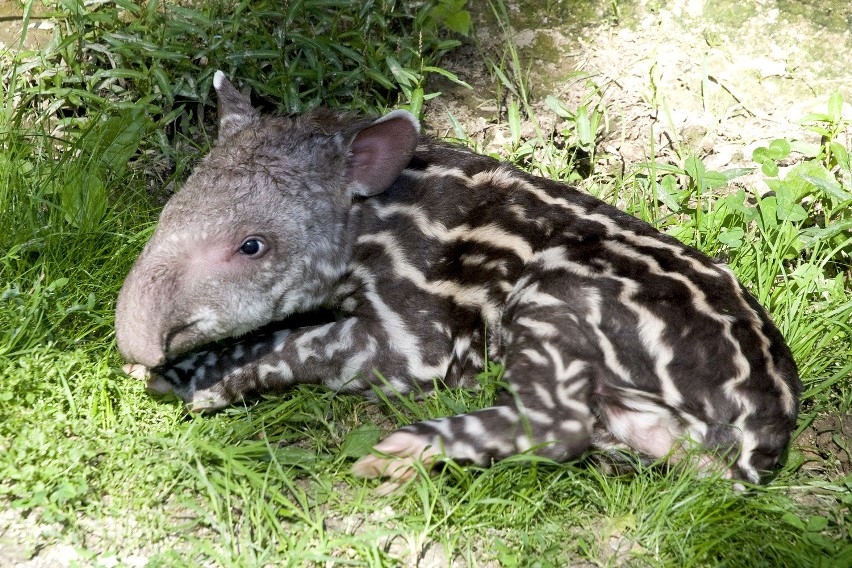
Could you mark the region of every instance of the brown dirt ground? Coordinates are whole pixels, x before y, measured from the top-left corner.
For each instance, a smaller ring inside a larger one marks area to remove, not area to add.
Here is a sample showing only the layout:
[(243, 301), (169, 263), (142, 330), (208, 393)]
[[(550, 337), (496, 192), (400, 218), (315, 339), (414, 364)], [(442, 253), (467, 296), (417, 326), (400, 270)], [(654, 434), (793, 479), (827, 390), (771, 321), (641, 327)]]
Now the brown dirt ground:
[[(743, 3), (720, 1), (706, 3), (690, 0), (624, 2), (620, 19), (614, 20), (610, 3), (591, 3), (597, 7), (577, 6), (577, 2), (553, 1), (549, 12), (541, 2), (506, 1), (513, 28), (503, 31), (484, 3), (472, 3), (477, 34), (441, 64), (474, 87), (470, 91), (441, 79), (432, 84), (443, 95), (427, 103), (427, 126), (438, 136), (452, 136), (450, 112), (484, 150), (503, 153), (510, 136), (505, 114), (507, 97), (499, 98), (497, 81), (483, 59), (502, 61), (510, 43), (520, 55), (521, 70), (506, 62), (502, 67), (508, 76), (525, 78), (532, 108), (546, 135), (558, 132), (566, 126), (543, 102), (551, 94), (573, 109), (592, 93), (587, 80), (601, 89), (602, 97), (590, 96), (607, 108), (607, 120), (598, 137), (599, 169), (619, 174), (648, 159), (653, 143), (657, 159), (677, 163), (691, 153), (703, 159), (709, 171), (752, 166), (751, 150), (776, 138), (818, 140), (794, 122), (810, 112), (826, 112), (829, 94), (839, 88), (847, 101), (852, 100), (852, 69), (836, 62), (845, 61), (852, 43), (848, 26), (832, 30), (795, 15), (781, 12), (776, 1), (766, 0), (743, 7)], [(738, 180), (745, 187), (765, 192), (760, 174)], [(843, 115), (852, 118), (852, 105), (846, 104)], [(852, 18), (852, 8), (849, 15), (835, 10), (836, 18)]]
[(804, 460), (802, 469), (811, 475), (831, 479), (838, 479), (852, 474), (852, 414), (828, 414), (817, 418), (799, 437), (793, 446), (801, 452)]

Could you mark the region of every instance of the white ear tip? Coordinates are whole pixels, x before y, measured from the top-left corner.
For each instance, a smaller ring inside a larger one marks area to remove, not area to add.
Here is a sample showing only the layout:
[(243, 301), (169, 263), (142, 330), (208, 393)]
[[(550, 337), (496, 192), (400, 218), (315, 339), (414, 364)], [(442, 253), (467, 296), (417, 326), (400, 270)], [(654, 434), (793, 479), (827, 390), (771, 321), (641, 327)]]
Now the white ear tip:
[(226, 76), (221, 70), (217, 70), (214, 74), (213, 83), (215, 89), (219, 91), (227, 80)]
[(411, 113), (402, 109), (397, 109), (381, 117), (373, 123), (376, 124), (399, 118), (403, 118), (409, 121), (414, 128), (416, 133), (420, 133), (420, 124), (417, 118)]

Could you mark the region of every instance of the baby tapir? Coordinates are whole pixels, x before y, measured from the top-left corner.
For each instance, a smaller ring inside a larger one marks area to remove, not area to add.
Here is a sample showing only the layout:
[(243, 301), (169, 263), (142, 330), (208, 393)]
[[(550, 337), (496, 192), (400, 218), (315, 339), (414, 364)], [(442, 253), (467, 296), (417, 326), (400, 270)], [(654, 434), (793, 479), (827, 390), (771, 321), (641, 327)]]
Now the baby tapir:
[[(218, 143), (164, 208), (157, 228), (128, 276), (117, 301), (117, 344), (133, 373), (145, 373), (152, 391), (173, 392), (195, 409), (219, 409), (250, 393), (274, 391), (301, 382), (375, 397), (375, 387), (389, 393), (429, 392), (436, 380), (450, 386), (472, 386), (486, 356), (505, 365), (505, 389), (491, 407), (467, 414), (414, 423), (390, 435), (353, 466), (356, 475), (391, 478), (384, 487), (391, 490), (412, 474), (414, 459), (429, 464), (442, 457), (482, 465), (528, 450), (562, 462), (593, 448), (628, 448), (649, 459), (683, 456), (688, 443), (703, 446), (703, 466), (754, 483), (776, 466), (795, 425), (801, 387), (791, 352), (764, 310), (727, 268), (633, 217), (566, 185), (526, 174), (505, 163), (419, 135), (418, 120), (403, 110), (370, 120), (324, 109), (291, 118), (261, 116), (219, 71), (214, 78), (220, 113)], [(297, 314), (332, 314), (306, 325), (268, 327)]]

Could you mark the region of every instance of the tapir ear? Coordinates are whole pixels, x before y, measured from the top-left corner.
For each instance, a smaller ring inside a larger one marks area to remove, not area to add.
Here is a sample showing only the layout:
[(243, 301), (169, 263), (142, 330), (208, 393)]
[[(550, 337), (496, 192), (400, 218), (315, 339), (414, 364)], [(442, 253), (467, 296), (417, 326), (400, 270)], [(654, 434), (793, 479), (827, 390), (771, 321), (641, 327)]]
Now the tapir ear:
[(366, 126), (356, 134), (350, 146), (350, 154), (347, 164), (347, 178), (350, 182), (352, 194), (363, 196), (370, 196), (378, 194), (386, 190), (400, 174), (410, 161), (414, 153), (419, 138), (419, 121), (410, 113), (403, 110), (395, 110)]
[(214, 75), (213, 84), (217, 94), (218, 102), (218, 112), (219, 118), (218, 137), (219, 143), (229, 138), (244, 128), (260, 115), (258, 111), (253, 108), (250, 103), (229, 81), (223, 72), (217, 70)]

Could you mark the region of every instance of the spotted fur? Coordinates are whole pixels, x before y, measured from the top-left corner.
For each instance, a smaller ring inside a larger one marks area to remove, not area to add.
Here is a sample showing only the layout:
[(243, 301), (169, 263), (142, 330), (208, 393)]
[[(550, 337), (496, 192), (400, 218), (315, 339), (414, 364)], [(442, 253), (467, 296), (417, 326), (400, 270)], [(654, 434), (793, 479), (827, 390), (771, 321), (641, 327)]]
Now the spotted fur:
[[(389, 490), (411, 475), (413, 460), (429, 463), (443, 456), (484, 466), (526, 450), (563, 462), (594, 448), (627, 447), (649, 458), (679, 458), (692, 442), (706, 448), (705, 465), (722, 464), (728, 476), (755, 483), (776, 466), (795, 425), (800, 387), (795, 364), (779, 330), (727, 267), (596, 198), (462, 148), (419, 136), (414, 118), (398, 111), (375, 122), (324, 111), (296, 118), (260, 117), (220, 73), (216, 77), (221, 117), (219, 144), (165, 208), (157, 231), (126, 280), (117, 308), (118, 348), (137, 371), (152, 367), (148, 386), (159, 392), (174, 392), (196, 409), (218, 409), (250, 393), (276, 391), (301, 382), (372, 397), (376, 387), (390, 393), (429, 392), (436, 378), (448, 386), (473, 386), (472, 376), (484, 366), (484, 354), (504, 364), (506, 388), (491, 407), (467, 414), (414, 423), (389, 436), (353, 468), (358, 475), (390, 477)], [(239, 246), (254, 235), (270, 250), (248, 259)], [(204, 344), (249, 333), (244, 339), (208, 348)]]

